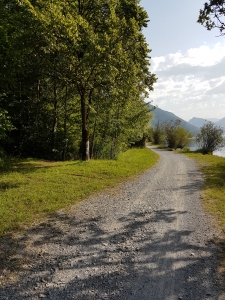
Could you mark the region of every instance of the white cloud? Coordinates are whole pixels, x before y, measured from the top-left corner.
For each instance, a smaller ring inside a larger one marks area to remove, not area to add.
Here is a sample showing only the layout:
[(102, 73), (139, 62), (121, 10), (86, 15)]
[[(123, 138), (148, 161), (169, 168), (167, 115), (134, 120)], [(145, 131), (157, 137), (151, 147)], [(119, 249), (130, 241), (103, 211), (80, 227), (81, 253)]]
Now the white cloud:
[(220, 107), (224, 107), (225, 103), (225, 43), (217, 43), (211, 48), (204, 45), (198, 48), (191, 48), (185, 53), (178, 52), (164, 56), (152, 58), (152, 72), (156, 73), (158, 80), (154, 87), (154, 92), (150, 94), (151, 99), (161, 108), (172, 112), (185, 119), (189, 119), (192, 117), (202, 117), (207, 118), (211, 117), (220, 118), (225, 117), (225, 111), (222, 111)]
[(170, 54), (166, 56), (164, 56), (152, 58), (153, 64), (153, 72), (158, 69), (159, 70), (164, 70), (174, 66), (183, 65), (198, 66), (203, 67), (212, 66), (220, 62), (225, 56), (225, 43), (223, 43), (223, 44), (219, 42), (212, 48), (208, 46), (204, 45), (198, 48), (193, 48), (189, 49), (186, 53), (182, 54), (180, 51), (176, 53)]
[(166, 58), (167, 57), (160, 56), (162, 57), (156, 57), (152, 59), (152, 71), (154, 74), (155, 70), (157, 70), (160, 64), (160, 63), (165, 62)]
[(225, 55), (225, 44), (218, 43), (212, 48), (204, 45), (198, 48), (192, 48), (188, 50), (186, 55), (183, 56), (178, 62), (178, 64), (183, 63), (189, 64), (192, 66), (200, 66), (204, 67), (208, 66), (212, 66), (216, 64), (222, 60)]

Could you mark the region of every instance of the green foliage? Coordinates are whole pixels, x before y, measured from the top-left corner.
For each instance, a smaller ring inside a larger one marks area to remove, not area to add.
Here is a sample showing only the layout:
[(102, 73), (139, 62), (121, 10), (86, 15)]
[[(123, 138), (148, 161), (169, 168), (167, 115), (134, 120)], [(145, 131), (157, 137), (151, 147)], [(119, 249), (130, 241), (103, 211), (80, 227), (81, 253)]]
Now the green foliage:
[(190, 148), (186, 147), (185, 146), (182, 150), (182, 153), (190, 153), (191, 152)]
[(177, 144), (176, 133), (178, 127), (180, 123), (180, 121), (178, 120), (174, 122), (172, 121), (168, 121), (163, 123), (163, 126), (165, 135), (165, 139), (166, 143), (169, 148), (177, 148)]
[(181, 127), (178, 127), (176, 130), (175, 137), (176, 135), (176, 148), (180, 148), (182, 149), (190, 143), (190, 139), (192, 136), (192, 134), (188, 131)]
[(0, 139), (4, 138), (6, 136), (7, 130), (8, 132), (12, 130), (13, 128), (10, 118), (8, 115), (7, 111), (3, 110), (1, 110), (0, 113)]
[(225, 1), (223, 0), (209, 0), (211, 1), (205, 3), (204, 5), (204, 9), (201, 9), (199, 15), (198, 22), (207, 28), (207, 30), (210, 30), (214, 28), (218, 28), (220, 32), (220, 35), (225, 35), (224, 30), (225, 32)]
[(149, 50), (141, 29), (147, 26), (147, 14), (139, 5), (139, 1), (81, 1), (59, 1), (43, 0), (39, 1), (19, 0), (9, 2), (5, 1), (0, 1), (0, 74), (1, 78), (0, 87), (0, 107), (8, 112), (15, 129), (10, 133), (10, 137), (3, 147), (6, 152), (13, 155), (40, 157), (56, 160), (81, 157), (85, 159), (89, 159), (89, 144), (92, 157), (113, 158), (117, 156), (120, 151), (125, 149), (135, 140), (145, 132), (150, 116), (143, 99), (143, 95), (147, 95), (147, 90), (153, 90), (153, 84), (156, 80), (155, 75), (150, 73)]
[(76, 161), (74, 162), (53, 162), (29, 159), (25, 160), (15, 160), (9, 161), (0, 167), (0, 236), (10, 230), (17, 230), (21, 225), (28, 224), (37, 219), (50, 214), (62, 208), (68, 207), (96, 192), (113, 186), (126, 180), (132, 175), (138, 174), (151, 167), (156, 164), (158, 157), (156, 154), (148, 149), (131, 149), (126, 152), (119, 155), (118, 160), (93, 160), (89, 162)]
[(223, 146), (224, 144), (223, 134), (223, 130), (221, 127), (217, 126), (211, 122), (208, 122), (200, 128), (200, 132), (197, 134), (196, 138), (196, 142), (199, 146), (203, 153), (204, 154), (211, 154), (217, 149)]
[(5, 144), (6, 143), (8, 138), (7, 137), (7, 133), (10, 133), (14, 128), (11, 122), (11, 120), (9, 116), (8, 115), (7, 111), (3, 110), (1, 110), (0, 113), (0, 164), (1, 162), (5, 156), (5, 153), (3, 149)]
[(159, 121), (156, 126), (153, 128), (152, 133), (152, 139), (154, 144), (158, 145), (162, 144), (165, 140), (165, 136), (163, 127), (159, 124)]
[(181, 127), (180, 126), (180, 120), (175, 120), (177, 121), (164, 122), (163, 125), (165, 136), (165, 140), (168, 147), (174, 149), (181, 148), (181, 149), (188, 145), (189, 144), (189, 140), (192, 136), (192, 134), (188, 131)]

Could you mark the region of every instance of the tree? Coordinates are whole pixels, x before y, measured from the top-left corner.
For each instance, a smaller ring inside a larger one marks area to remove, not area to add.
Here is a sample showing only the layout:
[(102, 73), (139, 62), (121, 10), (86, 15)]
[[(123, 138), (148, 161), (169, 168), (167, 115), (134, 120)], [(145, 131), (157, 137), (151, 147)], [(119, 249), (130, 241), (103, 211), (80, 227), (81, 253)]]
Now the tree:
[(8, 115), (7, 111), (1, 110), (0, 113), (0, 159), (3, 154), (3, 147), (6, 141), (7, 137), (7, 132), (10, 132), (13, 128), (10, 118)]
[(163, 143), (165, 139), (164, 131), (161, 124), (158, 122), (154, 128), (152, 130), (152, 135), (153, 143), (157, 145)]
[(151, 90), (156, 78), (149, 70), (150, 60), (148, 46), (142, 33), (142, 28), (147, 26), (147, 14), (139, 5), (139, 0), (124, 0), (120, 1), (108, 0), (86, 0), (78, 1), (56, 0), (16, 0), (12, 1), (2, 0), (0, 4), (0, 96), (0, 110), (6, 110), (15, 129), (6, 132), (10, 137), (4, 147), (8, 153), (12, 154), (52, 159), (62, 159), (82, 157), (83, 161), (89, 159), (89, 140), (92, 157), (109, 157), (114, 158), (118, 152), (123, 149), (144, 132), (149, 119), (149, 114), (145, 106), (144, 98), (147, 90)]
[(220, 35), (225, 35), (225, 0), (211, 0), (207, 3), (205, 3), (204, 7), (205, 8), (200, 10), (199, 19), (198, 17), (198, 22), (207, 28), (207, 30), (210, 30), (214, 28), (218, 28), (220, 32)]
[[(1, 110), (0, 113), (0, 140), (2, 143), (3, 139), (8, 135), (6, 133), (11, 131), (12, 129), (13, 131), (13, 127), (9, 116), (8, 117), (8, 112), (4, 110)], [(1, 143), (0, 144), (1, 147)]]
[(181, 122), (179, 119), (173, 122), (173, 121), (164, 122), (163, 125), (165, 135), (165, 139), (168, 147), (177, 149), (178, 148), (183, 148), (188, 145), (189, 141), (189, 137), (190, 139), (192, 137), (191, 133), (180, 126), (180, 122)]
[(177, 121), (167, 121), (163, 123), (163, 127), (165, 135), (165, 139), (168, 147), (171, 148), (177, 148), (176, 131), (178, 127), (180, 124), (180, 120), (175, 120)]
[(184, 128), (179, 126), (176, 130), (176, 145), (177, 143), (176, 147), (179, 148), (183, 149), (186, 145), (187, 147), (190, 142), (190, 138), (192, 137), (191, 131), (190, 133), (189, 131), (184, 129)]
[[(77, 60), (77, 65), (75, 68), (75, 80), (80, 97), (82, 121), (82, 160), (89, 160), (90, 112), (90, 107), (95, 106), (95, 90), (101, 89), (101, 101), (108, 103), (107, 95), (110, 95), (110, 100), (118, 104), (117, 108), (109, 115), (113, 117), (115, 126), (111, 141), (111, 150), (115, 143), (119, 143), (119, 137), (121, 130), (120, 120), (125, 116), (123, 107), (132, 99), (136, 98), (135, 101), (139, 101), (141, 95), (144, 94), (146, 89), (152, 90), (152, 86), (156, 79), (149, 71), (149, 51), (144, 37), (141, 31), (147, 24), (147, 13), (138, 5), (139, 1), (122, 1), (116, 2), (110, 0), (94, 2), (91, 6), (89, 1), (83, 1), (82, 7), (79, 6), (79, 16), (82, 20), (79, 26), (79, 31), (80, 43), (76, 46)], [(104, 104), (100, 106), (107, 108)]]
[(204, 155), (205, 154), (211, 154), (217, 149), (223, 146), (224, 145), (223, 130), (221, 127), (217, 126), (213, 123), (212, 122), (208, 122), (201, 127), (199, 132), (196, 137), (196, 143), (199, 144), (200, 147)]

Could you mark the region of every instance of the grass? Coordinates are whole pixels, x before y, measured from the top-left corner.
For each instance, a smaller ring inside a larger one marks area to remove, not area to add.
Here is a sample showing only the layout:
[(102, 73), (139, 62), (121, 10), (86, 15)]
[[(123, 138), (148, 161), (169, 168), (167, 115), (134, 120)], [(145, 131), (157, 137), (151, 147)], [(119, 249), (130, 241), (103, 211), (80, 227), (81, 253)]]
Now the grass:
[(208, 211), (214, 216), (216, 221), (223, 233), (223, 235), (219, 241), (217, 241), (220, 246), (221, 251), (220, 255), (221, 261), (221, 272), (225, 279), (225, 158), (217, 156), (209, 155), (204, 155), (200, 153), (187, 153), (188, 157), (195, 159), (200, 167), (201, 170), (205, 176), (205, 178), (202, 196), (203, 196), (203, 204), (207, 211)]
[(29, 159), (23, 160), (12, 160), (0, 167), (0, 237), (11, 231), (15, 231), (21, 228), (25, 225), (29, 225), (33, 222), (51, 214), (62, 208), (68, 207), (99, 191), (112, 187), (119, 183), (127, 180), (133, 175), (137, 175), (155, 165), (158, 160), (158, 155), (147, 149), (131, 149), (119, 156), (118, 160), (113, 161), (105, 160), (94, 160), (87, 162), (78, 161), (56, 162)]

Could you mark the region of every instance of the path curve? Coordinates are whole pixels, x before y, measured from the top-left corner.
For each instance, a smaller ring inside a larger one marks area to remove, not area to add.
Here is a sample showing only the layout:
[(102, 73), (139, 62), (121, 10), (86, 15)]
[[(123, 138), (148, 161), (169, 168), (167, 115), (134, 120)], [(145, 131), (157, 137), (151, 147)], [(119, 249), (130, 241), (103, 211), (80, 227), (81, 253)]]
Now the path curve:
[[(125, 184), (117, 190), (101, 194), (78, 204), (68, 213), (61, 212), (55, 217), (50, 219), (34, 228), (27, 229), (25, 234), (15, 237), (11, 243), (18, 248), (16, 258), (19, 266), (15, 274), (10, 270), (4, 269), (8, 276), (8, 283), (0, 288), (0, 299), (30, 299), (34, 300), (42, 298), (58, 300), (74, 299), (81, 300), (105, 299), (116, 300), (182, 300), (225, 299), (219, 292), (217, 285), (216, 269), (217, 265), (216, 252), (216, 246), (211, 242), (216, 234), (211, 221), (204, 212), (201, 205), (200, 192), (203, 182), (202, 174), (198, 170), (194, 161), (182, 155), (158, 149), (154, 149), (160, 156), (160, 161), (156, 166), (133, 181)], [(5, 248), (11, 247), (5, 240)]]

